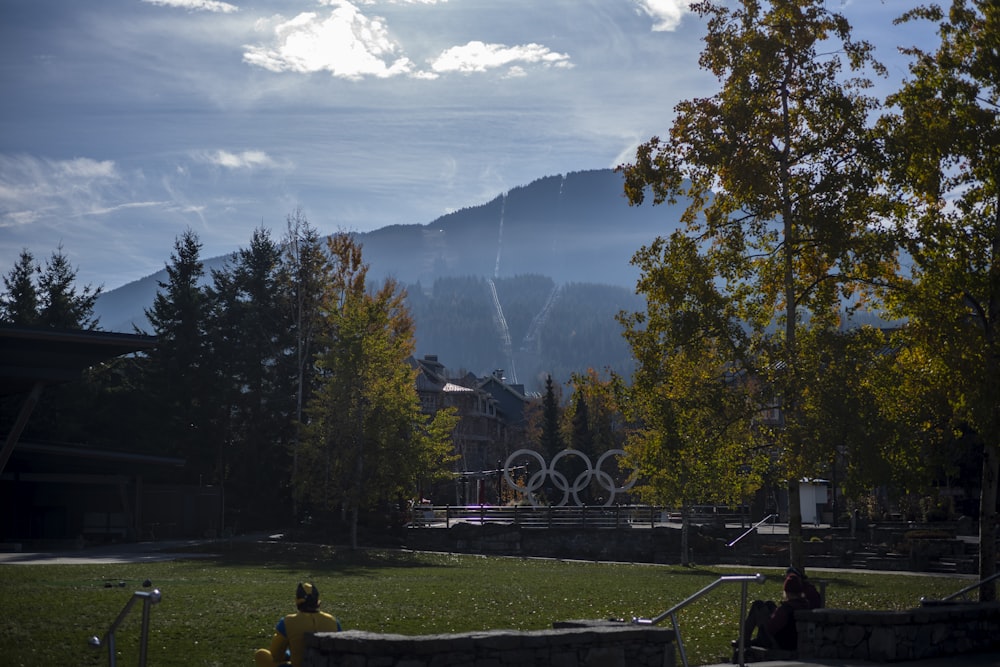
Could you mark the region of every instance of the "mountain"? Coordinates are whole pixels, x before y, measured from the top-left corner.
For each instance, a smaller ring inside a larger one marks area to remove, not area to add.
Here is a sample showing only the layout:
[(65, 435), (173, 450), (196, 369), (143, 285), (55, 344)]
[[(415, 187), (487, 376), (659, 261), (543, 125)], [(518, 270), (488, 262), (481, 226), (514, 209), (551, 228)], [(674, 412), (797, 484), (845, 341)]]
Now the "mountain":
[[(497, 196), (492, 201), (442, 216), (428, 224), (394, 225), (357, 235), (374, 282), (391, 275), (409, 290), (409, 303), (416, 322), (417, 354), (438, 354), (447, 366), (483, 374), (503, 368), (510, 379), (533, 387), (542, 385), (547, 372), (563, 382), (573, 373), (610, 366), (625, 372), (631, 360), (614, 317), (620, 310), (642, 308), (641, 299), (633, 293), (639, 272), (629, 263), (634, 252), (660, 235), (667, 235), (677, 226), (681, 207), (628, 206), (620, 176), (611, 170), (592, 170), (542, 178)], [(166, 274), (165, 270), (100, 295), (94, 309), (103, 329), (111, 331), (149, 330), (144, 315)], [(230, 256), (203, 259), (206, 270), (224, 267)]]
[(503, 194), (485, 204), (446, 215), (426, 225), (392, 226), (359, 235), (364, 245), (364, 256), (374, 270), (390, 273), (404, 283), (426, 283), (443, 276), (482, 275), (502, 278), (530, 273), (546, 274), (560, 284), (580, 281), (634, 287), (638, 273), (628, 264), (634, 252), (660, 234), (666, 234), (676, 226), (680, 211), (676, 208), (646, 206), (630, 207), (624, 195), (621, 177), (610, 170), (595, 170), (543, 178)]
[[(623, 193), (622, 176), (608, 169), (575, 172), (560, 176), (545, 177), (497, 196), (492, 201), (445, 215), (427, 224), (394, 225), (356, 235), (362, 244), (364, 260), (370, 265), (370, 278), (379, 281), (390, 274), (405, 285), (420, 284), (428, 288), (436, 279), (446, 277), (479, 276), (498, 278), (537, 273), (552, 278), (556, 284), (579, 282), (613, 285), (633, 290), (639, 273), (629, 264), (633, 253), (659, 235), (666, 235), (676, 227), (681, 208), (649, 205), (630, 207)], [(100, 295), (94, 310), (104, 330), (132, 332), (133, 324), (148, 328), (142, 310), (151, 304), (159, 282), (167, 280), (165, 269)], [(224, 267), (228, 255), (204, 259), (206, 270)]]

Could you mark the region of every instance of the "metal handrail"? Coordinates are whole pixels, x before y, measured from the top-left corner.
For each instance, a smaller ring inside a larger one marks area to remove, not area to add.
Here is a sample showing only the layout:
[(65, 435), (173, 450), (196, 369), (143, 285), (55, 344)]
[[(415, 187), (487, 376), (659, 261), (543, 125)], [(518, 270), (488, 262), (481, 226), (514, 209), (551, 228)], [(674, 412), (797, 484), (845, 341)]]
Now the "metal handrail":
[(159, 603), (162, 598), (159, 588), (151, 591), (136, 591), (123, 608), (102, 639), (95, 636), (90, 638), (89, 645), (95, 648), (100, 648), (106, 642), (108, 649), (109, 667), (115, 667), (116, 663), (115, 638), (115, 633), (128, 614), (137, 599), (142, 599), (143, 603), (139, 663), (139, 667), (146, 667), (150, 609), (152, 604)]
[(969, 601), (965, 594), (984, 585), (1000, 578), (1000, 571), (985, 579), (981, 580), (943, 598), (939, 600), (935, 600), (922, 597), (920, 601), (921, 604), (939, 602), (945, 602), (960, 598), (964, 601)]
[(754, 575), (723, 575), (717, 580), (709, 584), (686, 599), (657, 616), (651, 619), (641, 618), (633, 618), (631, 623), (643, 625), (656, 625), (669, 616), (671, 621), (683, 665), (688, 667), (688, 663), (681, 633), (677, 618), (677, 612), (692, 603), (720, 585), (728, 583), (741, 583), (740, 624), (738, 644), (739, 663), (741, 667), (745, 664), (744, 620), (747, 614), (747, 589), (750, 582), (761, 584), (765, 582), (766, 578), (763, 574), (758, 573)]
[(742, 534), (726, 545), (728, 547), (733, 547), (744, 538), (757, 530), (757, 528), (773, 518), (777, 518), (778, 514), (769, 514), (763, 519), (752, 526)]
[[(408, 527), (422, 528), (438, 523), (449, 528), (455, 521), (467, 521), (479, 524), (494, 523), (513, 524), (525, 528), (549, 528), (557, 526), (586, 526), (607, 528), (647, 526), (651, 528), (673, 522), (674, 513), (661, 506), (620, 504), (609, 505), (553, 506), (502, 505), (472, 504), (458, 505), (415, 505), (413, 519), (408, 523)], [(718, 512), (710, 514), (699, 514), (691, 517), (696, 524), (701, 519), (710, 519), (714, 522), (735, 523), (745, 526), (745, 519), (741, 514), (733, 512)]]

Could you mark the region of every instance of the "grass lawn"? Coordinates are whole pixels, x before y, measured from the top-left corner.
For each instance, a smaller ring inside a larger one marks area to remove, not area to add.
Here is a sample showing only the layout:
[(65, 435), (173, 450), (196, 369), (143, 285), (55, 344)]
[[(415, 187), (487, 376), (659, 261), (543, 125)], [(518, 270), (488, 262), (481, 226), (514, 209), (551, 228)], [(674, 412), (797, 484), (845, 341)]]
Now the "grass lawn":
[[(492, 629), (543, 629), (560, 619), (653, 617), (733, 569), (571, 562), (381, 551), (352, 551), (314, 545), (237, 544), (217, 556), (164, 563), (91, 565), (0, 565), (0, 654), (5, 665), (107, 665), (107, 650), (89, 648), (87, 638), (103, 633), (146, 578), (162, 591), (162, 601), (152, 607), (148, 663), (157, 666), (228, 666), (252, 664), (252, 650), (268, 645), (276, 619), (292, 611), (296, 582), (312, 580), (322, 593), (323, 609), (339, 617), (345, 628), (406, 634), (424, 634)], [(857, 609), (902, 609), (916, 606), (921, 596), (940, 597), (961, 589), (967, 582), (958, 578), (823, 572), (812, 577), (828, 581), (827, 600), (829, 607)], [(678, 615), (691, 664), (729, 661), (729, 642), (738, 635), (739, 585), (722, 586)], [(141, 606), (138, 602), (116, 636), (120, 665), (137, 664)], [(750, 584), (749, 599), (779, 597), (783, 571), (760, 569), (769, 579), (764, 585)]]

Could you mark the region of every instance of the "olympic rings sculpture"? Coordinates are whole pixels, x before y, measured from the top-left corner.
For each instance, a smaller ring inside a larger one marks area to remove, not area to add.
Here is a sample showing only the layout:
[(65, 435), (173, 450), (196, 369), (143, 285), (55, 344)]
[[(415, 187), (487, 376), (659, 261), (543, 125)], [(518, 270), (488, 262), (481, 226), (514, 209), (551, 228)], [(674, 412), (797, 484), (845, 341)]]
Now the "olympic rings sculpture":
[[(548, 465), (541, 454), (533, 450), (519, 449), (509, 456), (504, 466), (504, 478), (509, 486), (524, 495), (534, 507), (539, 506), (535, 492), (543, 487), (547, 478), (551, 478), (553, 485), (564, 494), (557, 506), (565, 506), (572, 494), (576, 506), (583, 506), (579, 494), (595, 479), (602, 488), (608, 491), (608, 496), (602, 506), (611, 506), (614, 502), (615, 495), (631, 489), (636, 482), (636, 475), (632, 473), (623, 485), (617, 486), (611, 475), (601, 469), (605, 461), (614, 456), (625, 456), (624, 450), (618, 449), (609, 450), (602, 454), (594, 466), (585, 453), (572, 449), (565, 449), (557, 453)], [(512, 463), (526, 456), (534, 457), (539, 464), (540, 470), (531, 474), (526, 483), (522, 485), (511, 477)], [(582, 460), (586, 467), (585, 471), (579, 474), (571, 485), (565, 475), (557, 470), (556, 466), (562, 459), (574, 456)]]

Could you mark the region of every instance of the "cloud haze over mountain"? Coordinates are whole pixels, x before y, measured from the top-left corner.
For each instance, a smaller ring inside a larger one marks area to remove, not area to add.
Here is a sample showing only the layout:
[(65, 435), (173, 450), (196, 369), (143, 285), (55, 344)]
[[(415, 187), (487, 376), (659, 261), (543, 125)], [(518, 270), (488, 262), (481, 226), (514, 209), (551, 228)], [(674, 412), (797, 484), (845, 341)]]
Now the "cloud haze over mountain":
[[(717, 83), (697, 66), (704, 26), (682, 0), (217, 0), (103, 0), (99, 2), (7, 0), (0, 7), (0, 84), (5, 92), (0, 112), (0, 272), (7, 273), (25, 246), (42, 261), (61, 244), (83, 283), (113, 288), (162, 269), (179, 234), (191, 227), (202, 239), (205, 257), (225, 254), (247, 244), (254, 228), (263, 225), (281, 236), (286, 215), (300, 205), (320, 232), (367, 231), (395, 224), (426, 224), (444, 214), (480, 203), (543, 176), (610, 167), (630, 159), (638, 143), (667, 130), (677, 101), (714, 92)], [(874, 42), (891, 75), (875, 92), (890, 91), (906, 70), (896, 46), (931, 43), (932, 31), (894, 27), (891, 19), (917, 3), (829, 1), (829, 8), (846, 13), (858, 36)]]

